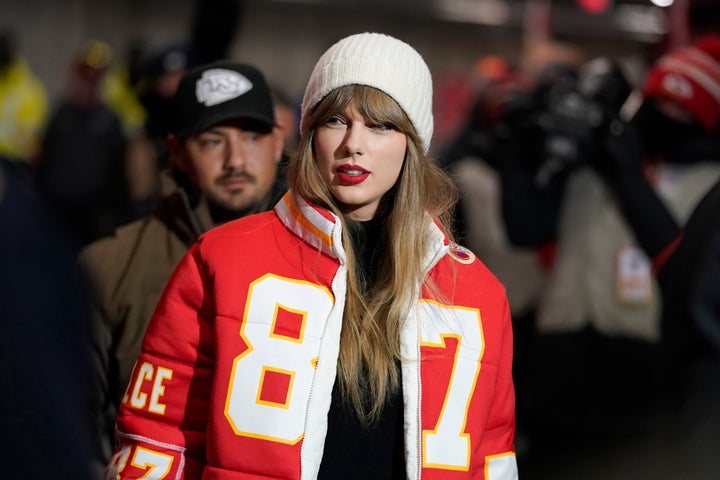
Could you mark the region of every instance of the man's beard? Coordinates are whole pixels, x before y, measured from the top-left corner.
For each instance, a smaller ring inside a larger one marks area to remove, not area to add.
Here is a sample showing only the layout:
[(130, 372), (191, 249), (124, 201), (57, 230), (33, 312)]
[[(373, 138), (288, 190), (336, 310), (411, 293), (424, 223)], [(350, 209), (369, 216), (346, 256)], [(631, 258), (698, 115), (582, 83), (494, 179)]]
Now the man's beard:
[(220, 224), (259, 212), (267, 210), (270, 205), (271, 192), (269, 192), (262, 198), (251, 202), (243, 207), (237, 208), (231, 208), (224, 204), (208, 198), (208, 204), (212, 219), (215, 224)]

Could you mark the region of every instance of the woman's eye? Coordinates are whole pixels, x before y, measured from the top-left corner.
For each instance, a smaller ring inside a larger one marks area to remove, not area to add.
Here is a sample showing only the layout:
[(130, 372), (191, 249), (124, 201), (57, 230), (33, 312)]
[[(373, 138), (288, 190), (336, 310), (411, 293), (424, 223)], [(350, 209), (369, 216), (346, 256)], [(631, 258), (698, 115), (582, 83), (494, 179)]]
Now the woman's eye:
[(326, 121), (327, 126), (328, 125), (341, 125), (345, 123), (341, 116), (336, 115), (331, 117)]
[(396, 126), (390, 123), (378, 123), (372, 125), (372, 128), (376, 130), (385, 131), (396, 130)]

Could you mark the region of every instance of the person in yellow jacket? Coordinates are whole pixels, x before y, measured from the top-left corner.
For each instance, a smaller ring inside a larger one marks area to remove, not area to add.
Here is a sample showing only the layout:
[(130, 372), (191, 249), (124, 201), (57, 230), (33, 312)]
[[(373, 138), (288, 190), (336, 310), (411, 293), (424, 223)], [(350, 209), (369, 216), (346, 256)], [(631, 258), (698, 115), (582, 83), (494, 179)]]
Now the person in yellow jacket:
[(48, 114), (48, 103), (45, 88), (41, 81), (33, 73), (26, 60), (17, 55), (13, 37), (10, 31), (0, 32), (0, 154), (14, 161), (31, 161), (37, 149), (40, 135)]

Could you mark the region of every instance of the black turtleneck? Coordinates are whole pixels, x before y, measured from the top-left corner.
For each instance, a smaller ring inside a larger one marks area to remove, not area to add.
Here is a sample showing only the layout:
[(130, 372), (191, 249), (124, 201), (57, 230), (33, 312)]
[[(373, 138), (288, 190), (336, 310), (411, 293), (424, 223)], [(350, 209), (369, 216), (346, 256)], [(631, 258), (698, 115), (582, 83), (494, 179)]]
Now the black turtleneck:
[[(377, 421), (369, 426), (361, 422), (351, 405), (344, 402), (337, 379), (333, 389), (331, 405), (328, 415), (328, 429), (318, 480), (348, 479), (364, 479), (393, 480), (406, 478), (405, 468), (402, 391), (398, 390), (393, 397), (386, 405)], [(380, 259), (378, 253), (383, 234), (383, 224), (381, 220), (374, 219), (366, 222), (357, 222), (350, 226), (359, 272), (365, 280), (360, 282), (364, 293), (371, 291), (377, 275)]]

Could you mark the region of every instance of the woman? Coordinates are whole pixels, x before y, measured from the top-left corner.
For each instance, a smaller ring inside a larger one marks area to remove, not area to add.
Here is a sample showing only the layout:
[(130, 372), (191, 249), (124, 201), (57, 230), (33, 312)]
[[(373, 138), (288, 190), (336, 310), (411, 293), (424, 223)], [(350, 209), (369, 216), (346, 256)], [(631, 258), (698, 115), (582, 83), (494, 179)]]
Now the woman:
[(429, 70), (420, 55), (404, 42), (381, 34), (363, 33), (340, 40), (321, 57), (311, 76), (302, 105), (300, 148), (288, 171), (289, 191), (273, 210), (216, 228), (201, 238), (177, 267), (155, 312), (118, 417), (119, 448), (109, 467), (109, 478), (179, 478), (231, 479), (396, 478), (450, 479), (459, 478), (507, 479), (517, 476), (513, 449), (514, 397), (511, 375), (512, 339), (509, 311), (504, 289), (471, 252), (450, 242), (446, 227), (454, 193), (452, 183), (426, 156), (432, 133), (432, 84)]

